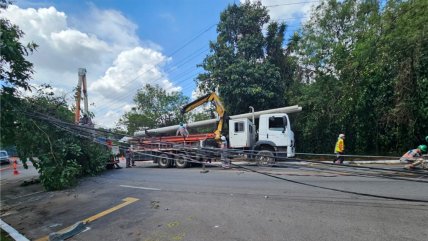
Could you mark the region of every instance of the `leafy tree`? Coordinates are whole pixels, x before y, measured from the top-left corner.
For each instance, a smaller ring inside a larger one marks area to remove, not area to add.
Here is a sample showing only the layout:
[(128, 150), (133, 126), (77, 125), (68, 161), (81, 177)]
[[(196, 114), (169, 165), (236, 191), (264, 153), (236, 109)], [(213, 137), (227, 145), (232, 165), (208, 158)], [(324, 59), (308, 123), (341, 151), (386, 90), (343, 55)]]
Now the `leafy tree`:
[(308, 23), (304, 26), (296, 52), (299, 57), (299, 62), (303, 64), (303, 74), (308, 81), (294, 84), (289, 97), (303, 105), (304, 111), (296, 121), (298, 132), (296, 136), (301, 139), (296, 143), (305, 143), (300, 149), (310, 151), (331, 152), (337, 134), (344, 131), (347, 135), (347, 149), (357, 153), (398, 153), (417, 144), (428, 131), (427, 102), (427, 81), (426, 68), (427, 44), (425, 34), (427, 17), (426, 12), (428, 4), (424, 0), (405, 1), (389, 1), (384, 5), (376, 1), (363, 1), (347, 0), (343, 1), (329, 0), (320, 3), (314, 10)]
[(109, 157), (109, 153), (106, 148), (97, 144), (92, 141), (92, 135), (87, 132), (78, 133), (75, 129), (71, 129), (70, 125), (58, 123), (58, 120), (70, 124), (73, 122), (73, 112), (69, 110), (64, 97), (56, 97), (51, 93), (46, 93), (46, 88), (41, 88), (35, 97), (28, 97), (20, 99), (20, 106), (14, 110), (17, 114), (15, 116), (15, 141), (20, 159), (26, 164), (29, 159), (39, 172), (41, 182), (47, 190), (57, 190), (70, 187), (76, 184), (78, 176), (94, 175), (104, 170), (107, 161)]
[[(52, 122), (52, 118), (73, 124), (73, 113), (69, 110), (63, 97), (55, 97), (48, 87), (43, 85), (33, 97), (23, 97), (19, 90), (36, 90), (29, 85), (33, 69), (33, 64), (24, 58), (38, 47), (32, 42), (26, 46), (22, 45), (19, 40), (25, 34), (15, 25), (11, 24), (8, 19), (0, 18), (0, 79), (2, 86), (0, 97), (1, 110), (0, 141), (1, 146), (16, 146), (18, 155), (26, 167), (26, 163), (29, 159), (39, 172), (41, 182), (47, 190), (63, 189), (75, 184), (78, 177), (88, 175), (95, 175), (104, 169), (109, 154), (106, 148), (92, 142), (91, 137), (82, 139), (77, 137), (77, 132), (59, 125)], [(8, 1), (0, 0), (0, 11), (5, 9), (9, 5)], [(44, 120), (39, 118), (44, 116)]]
[(143, 89), (139, 90), (134, 98), (134, 102), (136, 106), (133, 110), (124, 114), (119, 123), (126, 126), (129, 134), (132, 134), (141, 127), (154, 128), (178, 124), (181, 121), (185, 121), (184, 117), (180, 114), (181, 107), (189, 101), (189, 98), (178, 92), (168, 93), (160, 87), (147, 84)]
[(218, 36), (216, 42), (210, 42), (210, 47), (212, 54), (206, 57), (201, 65), (206, 71), (198, 76), (198, 86), (204, 92), (210, 92), (218, 89), (219, 93), (224, 101), (225, 107), (230, 115), (249, 111), (247, 106), (252, 106), (259, 110), (283, 106), (286, 102), (283, 97), (287, 86), (291, 80), (290, 67), (287, 62), (287, 57), (282, 47), (284, 36), (285, 24), (271, 23), (268, 27), (267, 36), (263, 36), (263, 26), (269, 22), (268, 10), (258, 2), (252, 3), (248, 1), (239, 6), (234, 4), (228, 6), (226, 10), (221, 13), (220, 21), (217, 27)]
[[(1, 100), (0, 104), (2, 113), (0, 117), (0, 144), (3, 146), (8, 146), (13, 145), (14, 141), (13, 122), (15, 118), (12, 110), (14, 106), (18, 101), (17, 97), (15, 94), (16, 88), (19, 87), (29, 90), (28, 80), (29, 81), (33, 72), (33, 64), (26, 60), (25, 57), (36, 49), (37, 45), (33, 43), (28, 43), (25, 47), (19, 40), (24, 34), (18, 27), (5, 18), (0, 18), (0, 69), (1, 93)], [(10, 3), (5, 0), (0, 0), (0, 11), (4, 11)]]
[[(38, 47), (35, 43), (31, 42), (24, 46), (19, 40), (24, 34), (22, 30), (20, 30), (18, 26), (13, 24), (8, 20), (4, 18), (0, 18), (0, 80), (5, 83), (2, 86), (2, 91), (12, 91), (11, 86), (20, 87), (24, 88), (25, 90), (29, 90), (29, 86), (28, 82), (30, 79), (33, 72), (33, 64), (24, 58)], [(0, 11), (6, 9), (9, 3), (4, 0), (0, 0)]]

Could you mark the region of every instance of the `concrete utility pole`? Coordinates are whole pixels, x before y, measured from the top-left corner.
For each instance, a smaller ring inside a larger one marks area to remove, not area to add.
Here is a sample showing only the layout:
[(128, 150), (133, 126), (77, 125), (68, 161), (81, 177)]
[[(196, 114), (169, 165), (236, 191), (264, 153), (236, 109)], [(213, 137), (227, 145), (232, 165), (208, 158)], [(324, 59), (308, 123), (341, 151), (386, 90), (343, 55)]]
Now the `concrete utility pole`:
[[(251, 113), (240, 114), (238, 115), (229, 116), (230, 119), (247, 118), (253, 118), (253, 120), (263, 114), (278, 113), (291, 113), (300, 112), (302, 109), (302, 107), (297, 105), (293, 105), (295, 106), (291, 106), (273, 109), (255, 112), (254, 112), (253, 108)], [(134, 136), (146, 136), (147, 133), (152, 134), (158, 134), (163, 133), (172, 132), (176, 131), (179, 127), (179, 125), (173, 125), (175, 126), (170, 126), (153, 129), (149, 129), (144, 131), (138, 131), (134, 133)], [(215, 119), (208, 119), (210, 120), (206, 120), (189, 123), (187, 125), (188, 128), (198, 127), (211, 125), (216, 123), (219, 120)]]
[(89, 118), (88, 103), (87, 85), (86, 82), (86, 69), (84, 68), (79, 68), (78, 71), (78, 83), (76, 93), (76, 102), (75, 119), (75, 123), (79, 123), (80, 119), (80, 102), (82, 97), (82, 93), (83, 91), (84, 108), (83, 112), (84, 116), (86, 114)]

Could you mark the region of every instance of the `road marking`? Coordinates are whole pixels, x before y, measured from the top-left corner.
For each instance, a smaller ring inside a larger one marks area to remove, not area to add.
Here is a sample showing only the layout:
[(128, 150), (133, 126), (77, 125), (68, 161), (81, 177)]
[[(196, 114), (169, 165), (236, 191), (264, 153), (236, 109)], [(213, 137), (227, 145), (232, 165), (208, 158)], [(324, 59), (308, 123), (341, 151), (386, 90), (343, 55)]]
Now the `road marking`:
[(108, 214), (113, 212), (130, 204), (139, 200), (140, 199), (129, 197), (126, 198), (122, 200), (124, 201), (123, 203), (111, 208), (104, 211), (100, 213), (90, 217), (84, 220), (83, 221), (83, 222), (88, 223), (93, 221)]
[[(96, 220), (100, 218), (117, 210), (122, 208), (139, 200), (139, 199), (131, 197), (126, 197), (128, 198), (123, 199), (124, 202), (111, 208), (92, 216), (81, 221), (82, 222), (86, 224), (87, 224)], [(36, 240), (37, 241), (47, 241), (49, 240), (49, 236), (45, 236)], [(66, 230), (72, 226), (70, 226), (68, 227), (63, 229), (57, 232), (59, 232), (59, 233)]]
[(119, 185), (122, 187), (133, 188), (137, 189), (150, 190), (161, 191), (161, 189), (146, 187), (131, 186), (125, 185)]

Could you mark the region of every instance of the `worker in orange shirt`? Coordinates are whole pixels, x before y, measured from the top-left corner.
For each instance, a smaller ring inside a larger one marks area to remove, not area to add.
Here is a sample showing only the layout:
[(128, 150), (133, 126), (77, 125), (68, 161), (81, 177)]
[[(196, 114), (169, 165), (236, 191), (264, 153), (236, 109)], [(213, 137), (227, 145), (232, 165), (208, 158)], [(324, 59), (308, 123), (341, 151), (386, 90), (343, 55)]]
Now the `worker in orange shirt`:
[(344, 160), (343, 153), (344, 155), (345, 146), (344, 142), (345, 136), (344, 134), (340, 134), (337, 141), (335, 147), (335, 151), (333, 152), (337, 155), (336, 156), (333, 162), (333, 163), (342, 164)]

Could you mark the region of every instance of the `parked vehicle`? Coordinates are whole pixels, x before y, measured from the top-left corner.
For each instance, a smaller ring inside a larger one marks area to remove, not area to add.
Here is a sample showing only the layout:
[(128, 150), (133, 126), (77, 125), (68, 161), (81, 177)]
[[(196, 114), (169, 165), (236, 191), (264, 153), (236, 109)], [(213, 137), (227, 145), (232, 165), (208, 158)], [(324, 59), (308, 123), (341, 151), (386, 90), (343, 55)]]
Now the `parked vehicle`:
[(10, 164), (10, 158), (6, 150), (0, 150), (0, 164)]
[[(209, 124), (217, 123), (217, 127), (213, 132), (200, 134), (191, 134), (187, 136), (176, 136), (173, 134), (179, 127), (178, 125), (159, 128), (136, 132), (130, 141), (134, 155), (134, 160), (144, 161), (149, 160), (164, 168), (175, 166), (181, 168), (189, 166), (190, 162), (198, 161), (201, 162), (209, 161), (220, 158), (220, 152), (217, 150), (221, 132), (229, 138), (229, 146), (232, 151), (242, 152), (244, 157), (250, 160), (256, 160), (257, 164), (262, 165), (271, 165), (282, 157), (293, 157), (295, 154), (295, 147), (294, 134), (291, 128), (290, 120), (287, 114), (301, 111), (301, 106), (292, 106), (242, 114), (228, 117), (227, 120), (223, 119), (224, 115), (224, 110), (219, 98), (213, 93), (200, 98), (182, 108), (182, 113), (185, 113), (207, 102), (214, 102), (219, 118), (190, 123), (186, 126), (189, 128), (201, 126)], [(222, 130), (224, 121), (228, 123), (229, 130)]]

